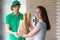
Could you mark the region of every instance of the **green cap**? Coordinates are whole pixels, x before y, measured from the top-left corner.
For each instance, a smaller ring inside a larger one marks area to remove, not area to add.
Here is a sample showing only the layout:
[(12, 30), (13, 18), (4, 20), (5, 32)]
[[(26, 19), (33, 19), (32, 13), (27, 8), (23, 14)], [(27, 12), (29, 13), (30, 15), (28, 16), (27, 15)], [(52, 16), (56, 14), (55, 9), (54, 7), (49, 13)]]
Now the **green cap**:
[(22, 4), (18, 1), (13, 1), (12, 6), (20, 5)]

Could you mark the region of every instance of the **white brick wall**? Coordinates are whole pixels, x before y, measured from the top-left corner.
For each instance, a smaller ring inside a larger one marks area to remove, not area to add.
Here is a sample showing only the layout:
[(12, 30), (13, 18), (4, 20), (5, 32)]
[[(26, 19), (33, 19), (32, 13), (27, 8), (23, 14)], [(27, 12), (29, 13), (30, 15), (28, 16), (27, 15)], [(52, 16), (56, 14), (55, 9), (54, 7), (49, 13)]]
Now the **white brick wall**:
[(56, 36), (57, 34), (56, 38), (57, 36), (57, 40), (60, 40), (60, 0), (57, 0), (56, 5), (57, 3), (56, 8), (57, 8), (56, 11), (57, 11), (56, 14), (57, 14), (56, 19), (57, 17), (56, 22), (57, 20), (56, 26), (57, 30), (55, 31), (57, 31)]
[(0, 37), (2, 33), (2, 4), (1, 6), (2, 2), (1, 0), (0, 2), (0, 6), (1, 4), (0, 9), (0, 19), (1, 17), (0, 22), (0, 30), (1, 28), (0, 33)]
[(2, 0), (0, 0), (0, 40), (2, 40), (2, 27), (3, 29), (2, 24)]

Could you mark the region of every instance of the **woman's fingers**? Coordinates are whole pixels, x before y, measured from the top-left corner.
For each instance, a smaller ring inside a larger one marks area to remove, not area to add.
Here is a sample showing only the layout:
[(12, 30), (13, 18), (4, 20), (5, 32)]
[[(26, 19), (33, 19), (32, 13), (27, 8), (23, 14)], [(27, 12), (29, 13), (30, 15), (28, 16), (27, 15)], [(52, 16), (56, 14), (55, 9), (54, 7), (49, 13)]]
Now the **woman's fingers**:
[(26, 34), (23, 34), (23, 37), (26, 37)]
[(14, 32), (15, 37), (19, 38), (21, 36), (16, 32)]

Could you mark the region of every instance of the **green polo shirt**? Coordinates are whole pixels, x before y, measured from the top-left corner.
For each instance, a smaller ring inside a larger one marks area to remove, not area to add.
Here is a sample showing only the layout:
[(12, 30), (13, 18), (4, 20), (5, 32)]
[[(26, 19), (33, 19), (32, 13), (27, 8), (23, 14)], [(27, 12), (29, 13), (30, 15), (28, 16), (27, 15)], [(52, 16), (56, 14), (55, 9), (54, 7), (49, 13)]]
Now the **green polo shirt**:
[[(19, 24), (19, 21), (22, 20), (23, 20), (23, 14), (19, 12), (17, 17), (14, 13), (13, 11), (11, 14), (10, 12), (10, 14), (6, 16), (6, 24), (9, 24), (10, 26), (10, 30), (14, 32), (17, 32)], [(12, 40), (25, 40), (25, 38), (24, 37), (16, 38), (14, 35), (10, 34), (9, 35), (9, 39)]]

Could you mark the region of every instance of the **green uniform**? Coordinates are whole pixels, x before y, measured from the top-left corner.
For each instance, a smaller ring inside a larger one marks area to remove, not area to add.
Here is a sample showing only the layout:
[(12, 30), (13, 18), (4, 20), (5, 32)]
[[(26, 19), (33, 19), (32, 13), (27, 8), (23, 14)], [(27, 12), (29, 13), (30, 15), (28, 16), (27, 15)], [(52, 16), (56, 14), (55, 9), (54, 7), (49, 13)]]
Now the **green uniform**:
[[(6, 24), (9, 24), (10, 26), (10, 30), (14, 32), (17, 32), (18, 31), (19, 21), (23, 19), (23, 14), (19, 13), (18, 12), (18, 16), (15, 15), (13, 11), (12, 13), (6, 16)], [(12, 40), (25, 40), (25, 38), (24, 37), (16, 38), (13, 34), (9, 34), (9, 39)]]

